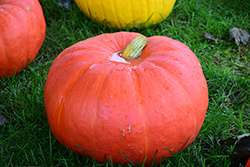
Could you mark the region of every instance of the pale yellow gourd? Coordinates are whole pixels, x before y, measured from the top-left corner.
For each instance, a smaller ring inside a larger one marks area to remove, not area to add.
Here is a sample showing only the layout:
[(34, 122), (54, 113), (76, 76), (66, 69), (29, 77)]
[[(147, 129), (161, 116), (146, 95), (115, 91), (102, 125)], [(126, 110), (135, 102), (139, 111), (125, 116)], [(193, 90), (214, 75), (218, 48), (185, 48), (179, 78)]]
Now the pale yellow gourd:
[(176, 0), (74, 0), (82, 12), (92, 19), (98, 22), (103, 25), (105, 24), (111, 27), (122, 29), (129, 28), (137, 27), (140, 25), (148, 26), (149, 25), (155, 24), (167, 18), (172, 10)]

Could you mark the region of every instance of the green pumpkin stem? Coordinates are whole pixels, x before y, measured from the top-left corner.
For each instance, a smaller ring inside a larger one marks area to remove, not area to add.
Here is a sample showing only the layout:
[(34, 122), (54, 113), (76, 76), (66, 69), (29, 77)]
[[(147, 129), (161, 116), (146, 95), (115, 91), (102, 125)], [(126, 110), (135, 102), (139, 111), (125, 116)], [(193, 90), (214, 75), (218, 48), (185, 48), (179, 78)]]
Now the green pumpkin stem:
[(141, 53), (143, 49), (147, 43), (147, 39), (143, 35), (139, 35), (129, 43), (125, 48), (122, 53), (122, 57), (128, 59), (134, 59), (140, 56)]

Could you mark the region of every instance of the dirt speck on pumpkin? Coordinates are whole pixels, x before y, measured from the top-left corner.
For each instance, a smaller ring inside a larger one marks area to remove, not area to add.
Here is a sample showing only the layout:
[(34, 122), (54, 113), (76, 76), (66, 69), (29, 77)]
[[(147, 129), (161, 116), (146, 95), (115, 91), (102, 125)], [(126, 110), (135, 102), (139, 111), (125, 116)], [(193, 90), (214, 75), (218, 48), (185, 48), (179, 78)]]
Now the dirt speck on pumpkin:
[(26, 8), (30, 13), (31, 9), (29, 6), (26, 6)]
[(128, 127), (129, 133), (131, 132), (131, 127), (130, 123)]
[(125, 131), (126, 130), (122, 129), (122, 136), (125, 137)]

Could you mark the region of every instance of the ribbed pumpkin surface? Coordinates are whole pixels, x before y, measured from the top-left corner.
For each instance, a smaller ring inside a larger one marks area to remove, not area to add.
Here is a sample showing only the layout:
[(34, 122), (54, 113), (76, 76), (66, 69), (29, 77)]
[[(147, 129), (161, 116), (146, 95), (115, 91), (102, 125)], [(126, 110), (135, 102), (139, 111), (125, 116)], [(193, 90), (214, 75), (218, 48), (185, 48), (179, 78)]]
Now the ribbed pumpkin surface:
[(128, 161), (121, 153), (121, 152), (132, 161), (142, 163), (145, 157), (147, 157), (146, 165), (151, 164), (151, 160), (155, 155), (155, 161), (158, 162), (162, 156), (170, 156), (172, 153), (164, 149), (164, 147), (176, 153), (193, 142), (199, 132), (204, 120), (208, 103), (208, 98), (207, 85), (199, 62), (197, 58), (189, 48), (184, 44), (166, 37), (158, 36), (147, 38), (148, 43), (138, 58), (125, 60), (119, 54), (139, 33), (120, 32), (112, 34), (105, 34), (82, 41), (64, 50), (55, 60), (52, 65), (47, 78), (44, 97), (46, 110), (49, 124), (54, 135), (58, 141), (73, 151), (77, 150), (81, 155), (84, 151), (85, 155), (90, 156), (89, 152), (83, 148), (89, 149), (97, 161), (104, 162), (104, 156), (110, 161), (110, 156), (118, 163), (128, 163)]
[(17, 72), (22, 69), (26, 67), (30, 62), (34, 60), (45, 38), (46, 25), (41, 6), (38, 0), (0, 0), (0, 78), (6, 74), (9, 76), (13, 76), (15, 72)]
[(75, 0), (76, 3), (81, 10), (90, 18), (102, 24), (106, 22), (109, 23), (106, 25), (122, 29), (126, 27), (130, 28), (135, 27), (139, 23), (143, 24), (146, 23), (145, 26), (149, 25), (154, 24), (166, 18), (171, 12), (173, 7), (176, 0)]

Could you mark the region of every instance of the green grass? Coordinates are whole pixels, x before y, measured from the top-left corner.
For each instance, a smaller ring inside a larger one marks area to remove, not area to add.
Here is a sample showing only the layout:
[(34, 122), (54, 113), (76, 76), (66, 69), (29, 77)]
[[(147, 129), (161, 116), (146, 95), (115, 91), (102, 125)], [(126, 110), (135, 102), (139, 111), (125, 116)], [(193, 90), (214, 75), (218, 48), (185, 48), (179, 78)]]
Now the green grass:
[[(219, 143), (220, 140), (250, 132), (250, 50), (249, 46), (242, 45), (238, 46), (235, 43), (228, 41), (229, 35), (229, 29), (235, 26), (243, 28), (250, 32), (250, 4), (249, 0), (236, 1), (228, 0), (217, 1), (211, 0), (177, 0), (176, 4), (170, 16), (165, 20), (159, 24), (145, 28), (129, 30), (138, 32), (148, 36), (160, 35), (169, 37), (180, 41), (189, 46), (192, 51), (196, 54), (200, 61), (208, 84), (209, 92), (209, 105), (206, 118), (199, 135), (191, 145), (181, 153), (178, 153), (158, 166), (178, 166), (182, 167), (203, 166), (220, 167), (229, 166), (233, 166), (235, 162), (231, 159), (226, 150), (227, 148)], [(57, 6), (57, 0), (39, 0), (43, 8), (47, 24), (47, 29), (46, 38), (35, 60), (17, 76), (0, 80), (0, 114), (5, 115), (8, 119), (10, 123), (0, 126), (0, 166), (108, 166), (108, 164), (100, 164), (85, 157), (79, 156), (64, 148), (55, 138), (50, 130), (46, 116), (43, 98), (44, 94), (44, 87), (49, 69), (56, 56), (66, 48), (79, 41), (104, 33), (117, 32), (117, 29), (110, 29), (104, 26), (101, 26), (85, 17), (79, 10), (75, 4), (68, 10), (62, 7)], [(217, 44), (213, 41), (204, 38), (205, 31), (220, 39)]]

